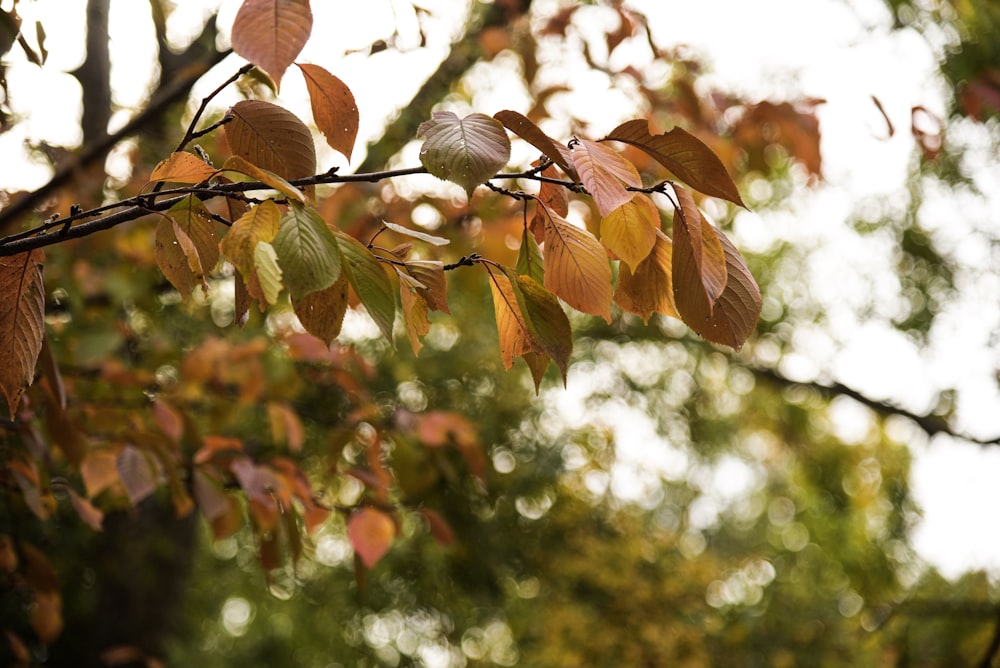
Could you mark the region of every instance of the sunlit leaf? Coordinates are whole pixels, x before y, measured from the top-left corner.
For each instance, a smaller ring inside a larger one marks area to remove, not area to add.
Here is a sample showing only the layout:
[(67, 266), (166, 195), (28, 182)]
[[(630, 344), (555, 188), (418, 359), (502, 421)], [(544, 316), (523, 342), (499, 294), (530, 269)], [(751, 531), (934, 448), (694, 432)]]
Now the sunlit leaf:
[(35, 368), (41, 349), (44, 332), (44, 321), (45, 299), (42, 275), (44, 255), (41, 249), (0, 258), (0, 388), (6, 400), (10, 416), (14, 417), (21, 395), (33, 380)]
[(309, 293), (299, 300), (293, 300), (293, 307), (295, 312), (306, 331), (322, 340), (329, 345), (335, 340), (340, 333), (348, 303), (348, 288), (347, 271), (342, 271), (337, 280), (327, 288)]
[(273, 246), (269, 243), (261, 241), (256, 244), (253, 255), (254, 269), (252, 275), (260, 289), (261, 295), (255, 295), (259, 300), (262, 296), (266, 304), (275, 304), (284, 284), (282, 280), (283, 274), (278, 262), (278, 256)]
[(433, 175), (460, 185), (470, 198), (476, 187), (488, 180), (507, 164), (510, 156), (510, 142), (502, 125), (496, 120), (483, 114), (473, 113), (461, 119), (453, 112), (439, 111), (433, 113), (432, 119), (421, 124), (416, 135), (425, 139), (420, 151), (420, 162)]
[(244, 276), (249, 276), (254, 266), (254, 252), (258, 242), (271, 242), (278, 231), (281, 219), (281, 211), (273, 201), (269, 199), (250, 209), (236, 220), (220, 242), (220, 250), (229, 262)]
[(292, 113), (277, 105), (261, 100), (244, 100), (235, 104), (229, 111), (234, 119), (224, 126), (227, 140), (232, 153), (263, 169), (267, 170), (287, 180), (312, 176), (316, 170), (316, 154), (312, 135), (308, 127)]
[(632, 271), (648, 256), (656, 241), (656, 233), (660, 226), (659, 211), (649, 197), (641, 193), (636, 193), (632, 199), (614, 210), (607, 216), (602, 218), (600, 230), (602, 244), (616, 257), (625, 262)]
[(625, 186), (641, 187), (641, 180), (635, 167), (618, 153), (603, 145), (584, 139), (574, 141), (572, 148), (573, 162), (579, 174), (580, 179), (594, 199), (601, 216), (604, 217), (633, 198)]
[(149, 178), (150, 182), (169, 182), (189, 184), (197, 184), (209, 180), (219, 172), (194, 154), (186, 152), (175, 152), (155, 166)]
[(614, 296), (614, 302), (624, 310), (637, 315), (647, 322), (653, 313), (680, 318), (674, 302), (672, 271), (672, 241), (657, 229), (655, 244), (649, 256), (637, 265), (634, 273), (624, 264), (620, 269)]
[(395, 297), (391, 281), (371, 251), (353, 237), (339, 231), (334, 233), (338, 240), (348, 278), (358, 297), (385, 337), (392, 343), (393, 324), (395, 317)]
[(280, 192), (290, 198), (302, 204), (306, 203), (306, 198), (303, 192), (278, 175), (255, 165), (238, 155), (230, 155), (223, 165), (223, 171), (236, 172), (250, 177)]
[(296, 63), (304, 75), (311, 103), (313, 118), (320, 131), (324, 134), (329, 145), (350, 160), (359, 126), (359, 115), (354, 96), (348, 87), (338, 78), (320, 66), (308, 64)]
[(578, 311), (600, 316), (610, 323), (610, 307), (612, 296), (612, 274), (607, 255), (602, 245), (588, 232), (551, 213), (544, 216), (545, 244), (544, 262), (545, 268), (544, 286)]
[(550, 160), (557, 165), (567, 174), (575, 178), (576, 171), (568, 148), (550, 138), (532, 121), (520, 113), (509, 110), (503, 110), (493, 115), (498, 120), (509, 130), (531, 144)]
[(382, 223), (385, 227), (399, 234), (420, 240), (436, 246), (441, 246), (449, 244), (450, 240), (446, 238), (433, 235), (400, 225), (383, 220)]
[(740, 206), (744, 206), (737, 187), (722, 162), (711, 149), (698, 138), (679, 127), (658, 135), (650, 135), (647, 120), (635, 119), (618, 126), (604, 139), (618, 141), (632, 145), (642, 150), (668, 169), (687, 185), (707, 195), (723, 198)]
[(311, 292), (327, 288), (338, 279), (341, 269), (341, 257), (336, 238), (315, 209), (293, 204), (282, 219), (277, 233), (272, 243), (282, 270), (282, 279), (293, 299), (300, 299)]
[(312, 15), (309, 0), (244, 0), (234, 20), (231, 35), (232, 46), (234, 51), (267, 73), (278, 87), (285, 71), (294, 61), (308, 40), (312, 30)]
[(677, 185), (675, 192), (681, 208), (675, 212), (673, 226), (673, 280), (676, 305), (685, 322), (694, 327), (692, 319), (703, 320), (705, 315), (711, 315), (714, 306), (726, 285), (727, 267), (722, 245), (716, 230), (704, 217), (696, 205), (689, 191)]
[(352, 546), (361, 559), (365, 567), (369, 569), (373, 568), (378, 562), (389, 550), (395, 538), (396, 532), (396, 525), (392, 518), (385, 513), (374, 508), (364, 507), (352, 514), (347, 525), (347, 535)]

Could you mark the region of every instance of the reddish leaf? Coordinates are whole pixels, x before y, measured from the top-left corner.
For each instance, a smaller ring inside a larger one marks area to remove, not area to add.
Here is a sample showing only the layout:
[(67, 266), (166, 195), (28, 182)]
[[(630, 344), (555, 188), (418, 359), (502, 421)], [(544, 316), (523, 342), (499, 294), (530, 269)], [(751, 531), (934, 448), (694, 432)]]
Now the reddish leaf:
[(649, 255), (656, 241), (656, 234), (660, 224), (659, 211), (648, 196), (637, 192), (632, 199), (613, 211), (601, 220), (601, 242), (614, 256), (623, 261), (634, 271), (637, 265)]
[(304, 76), (310, 98), (313, 117), (318, 128), (324, 134), (329, 145), (350, 160), (359, 126), (359, 115), (354, 96), (348, 87), (338, 78), (320, 66), (297, 63)]
[(0, 388), (7, 402), (10, 416), (14, 417), (21, 395), (33, 380), (35, 368), (41, 349), (44, 331), (44, 291), (42, 273), (44, 255), (41, 249), (0, 259)]
[(689, 191), (676, 185), (675, 191), (680, 207), (675, 213), (673, 228), (673, 280), (676, 305), (685, 322), (694, 327), (691, 318), (703, 320), (705, 315), (711, 315), (714, 306), (726, 285), (727, 275), (726, 259), (717, 231), (702, 215)]
[(610, 306), (612, 295), (612, 275), (606, 252), (599, 242), (588, 232), (547, 211), (544, 221), (545, 239), (545, 287), (579, 311), (600, 316), (610, 323)]
[[(567, 216), (569, 211), (567, 190), (562, 186), (545, 181), (539, 185), (538, 199), (540, 203), (550, 210), (563, 217)], [(542, 171), (540, 175), (549, 178), (557, 178), (557, 173), (554, 168), (550, 166)]]
[(195, 155), (187, 152), (175, 152), (155, 166), (149, 178), (150, 182), (156, 182), (160, 181), (189, 184), (197, 184), (208, 180), (218, 173), (216, 169)]
[(82, 497), (71, 487), (66, 486), (64, 488), (67, 492), (70, 498), (71, 503), (81, 520), (96, 531), (102, 530), (103, 518), (103, 513), (96, 508), (86, 499)]
[(232, 153), (263, 169), (270, 171), (287, 180), (307, 177), (314, 174), (316, 167), (316, 155), (312, 135), (307, 126), (292, 113), (277, 105), (261, 100), (245, 100), (237, 103), (228, 111), (234, 119), (223, 127)]
[(647, 258), (638, 264), (634, 275), (625, 264), (621, 266), (613, 300), (624, 310), (640, 316), (646, 323), (654, 312), (680, 319), (674, 300), (672, 273), (672, 242), (661, 231), (657, 230), (654, 248)]
[(417, 437), (423, 445), (430, 447), (441, 447), (451, 445), (459, 447), (469, 447), (479, 444), (479, 436), (474, 424), (462, 414), (452, 411), (434, 411), (415, 416), (417, 427)]
[(609, 215), (612, 211), (631, 200), (632, 195), (624, 186), (641, 187), (641, 180), (635, 167), (618, 153), (603, 145), (582, 138), (573, 143), (572, 152), (573, 162), (579, 174), (580, 179), (592, 196), (602, 217)]
[(267, 403), (267, 411), (272, 433), (273, 441), (277, 444), (285, 444), (291, 452), (300, 452), (306, 438), (303, 425), (298, 415), (292, 407), (285, 402), (272, 402)]
[(231, 35), (233, 50), (264, 71), (272, 78), (278, 89), (283, 74), (294, 61), (308, 40), (312, 29), (312, 15), (309, 0), (245, 0), (235, 17)]
[(693, 330), (709, 341), (731, 347), (738, 350), (754, 331), (760, 315), (762, 303), (761, 293), (743, 258), (729, 239), (721, 232), (717, 232), (724, 251), (727, 267), (727, 282), (724, 290), (711, 313), (690, 313), (685, 316), (684, 320)]
[(567, 174), (576, 177), (576, 173), (569, 150), (549, 137), (532, 121), (518, 112), (507, 110), (503, 110), (493, 115), (498, 120), (509, 130), (531, 144), (550, 160), (557, 165)]
[(362, 508), (350, 516), (347, 527), (347, 532), (350, 543), (367, 569), (372, 569), (388, 551), (393, 543), (396, 533), (396, 525), (392, 518), (382, 511), (372, 508)]
[(635, 119), (622, 124), (610, 133), (605, 139), (618, 141), (635, 146), (652, 157), (691, 187), (705, 194), (725, 199), (744, 207), (736, 186), (722, 162), (711, 149), (695, 136), (678, 127), (666, 133), (651, 135), (648, 130), (648, 121), (640, 119)]
[(484, 183), (508, 162), (510, 155), (510, 143), (502, 125), (497, 120), (476, 112), (460, 119), (456, 114), (446, 111), (433, 112), (432, 119), (421, 124), (416, 135), (426, 139), (420, 151), (420, 162), (433, 175), (460, 185), (470, 197), (477, 186)]
[(432, 509), (422, 508), (419, 512), (427, 522), (432, 535), (439, 544), (443, 546), (448, 546), (454, 542), (454, 534), (450, 526), (441, 514)]

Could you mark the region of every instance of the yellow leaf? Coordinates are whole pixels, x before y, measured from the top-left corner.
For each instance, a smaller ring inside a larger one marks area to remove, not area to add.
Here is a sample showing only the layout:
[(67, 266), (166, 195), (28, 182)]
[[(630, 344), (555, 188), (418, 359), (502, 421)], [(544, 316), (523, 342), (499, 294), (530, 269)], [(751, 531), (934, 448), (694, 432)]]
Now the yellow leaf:
[(659, 211), (649, 197), (638, 192), (632, 199), (614, 210), (601, 220), (601, 243), (615, 256), (626, 263), (632, 271), (648, 256), (656, 242), (656, 232), (660, 225)]
[(277, 205), (271, 200), (265, 200), (247, 211), (235, 221), (220, 243), (220, 249), (222, 253), (244, 277), (249, 276), (254, 266), (254, 249), (259, 241), (271, 243), (280, 225), (281, 213)]
[(513, 365), (513, 360), (527, 352), (534, 352), (541, 353), (541, 348), (532, 338), (523, 319), (511, 282), (504, 273), (490, 271), (490, 282), (499, 337), (501, 356), (505, 369), (509, 370)]
[(149, 178), (150, 182), (171, 182), (189, 184), (197, 184), (209, 180), (218, 173), (216, 169), (193, 154), (185, 152), (176, 152), (156, 165)]
[(672, 275), (672, 242), (661, 231), (657, 230), (655, 244), (649, 256), (638, 265), (634, 273), (626, 266), (621, 266), (613, 300), (624, 310), (640, 316), (646, 323), (654, 312), (680, 319), (674, 301)]

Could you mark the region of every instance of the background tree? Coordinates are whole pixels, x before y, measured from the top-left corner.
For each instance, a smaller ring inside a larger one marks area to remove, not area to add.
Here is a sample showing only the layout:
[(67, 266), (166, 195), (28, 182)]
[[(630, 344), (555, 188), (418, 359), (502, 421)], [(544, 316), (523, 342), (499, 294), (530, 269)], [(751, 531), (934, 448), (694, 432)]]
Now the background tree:
[[(909, 452), (898, 435), (957, 433), (947, 409), (926, 415), (872, 399), (835, 381), (791, 382), (769, 350), (796, 352), (793, 334), (819, 307), (797, 299), (786, 283), (811, 256), (782, 244), (746, 258), (765, 295), (778, 295), (740, 355), (728, 354), (653, 313), (663, 301), (619, 300), (607, 320), (572, 314), (575, 343), (567, 375), (594, 419), (577, 423), (560, 404), (560, 374), (548, 372), (538, 400), (539, 351), (560, 362), (565, 349), (540, 318), (528, 332), (530, 374), (503, 372), (488, 305), (512, 277), (462, 265), (479, 256), (520, 270), (531, 265), (524, 203), (517, 188), (535, 192), (529, 162), (540, 151), (557, 164), (572, 162), (531, 128), (562, 138), (607, 135), (591, 118), (554, 113), (560, 93), (575, 87), (573, 63), (582, 64), (649, 114), (651, 129), (681, 127), (717, 154), (742, 188), (764, 177), (772, 187), (749, 206), (764, 210), (823, 176), (815, 100), (753, 101), (706, 90), (699, 62), (659, 43), (642, 13), (626, 5), (542, 7), (500, 2), (475, 7), (441, 67), (370, 149), (358, 172), (389, 171), (356, 183), (338, 171), (295, 182), (317, 190), (316, 209), (328, 225), (402, 265), (416, 259), (448, 265), (447, 313), (435, 313), (421, 332), (420, 304), (435, 306), (433, 286), (397, 292), (409, 330), (384, 337), (387, 305), (354, 276), (343, 326), (283, 298), (264, 311), (244, 307), (237, 283), (266, 298), (268, 278), (236, 264), (205, 273), (207, 294), (156, 249), (164, 215), (135, 218), (97, 234), (67, 235), (45, 251), (46, 332), (37, 379), (4, 432), (4, 624), (10, 662), (91, 665), (252, 661), (276, 665), (514, 665), (695, 665), (960, 664), (992, 662), (996, 595), (987, 579), (974, 573), (955, 585), (921, 570), (908, 543), (915, 514), (907, 483)], [(513, 67), (531, 101), (502, 124), (530, 141), (521, 181), (478, 188), (474, 196), (398, 181), (421, 125), (435, 108), (474, 111), (483, 82)], [(162, 69), (187, 77), (102, 148), (137, 130), (144, 139), (125, 180), (81, 181), (79, 165), (44, 193), (63, 193), (35, 218), (20, 218), (41, 200), (14, 196), (1, 215), (30, 232), (6, 238), (6, 245), (32, 240), (42, 220), (46, 234), (87, 225), (91, 206), (149, 191), (149, 180), (208, 180), (209, 169), (180, 159), (157, 166), (184, 133), (224, 119), (225, 106), (207, 108), (204, 124), (166, 111), (221, 54), (203, 54), (195, 40), (189, 68)], [(958, 273), (909, 210), (887, 229), (898, 230), (899, 269), (926, 298), (899, 325), (908, 332), (931, 333), (942, 283)], [(837, 405), (857, 401), (874, 411), (862, 436), (846, 442), (835, 424)], [(647, 185), (664, 179), (655, 144), (621, 130), (646, 150), (626, 152)], [(574, 199), (580, 220), (603, 239), (600, 184), (577, 174), (595, 197)], [(220, 161), (236, 145), (230, 119), (224, 130), (196, 138), (204, 154)], [(618, 48), (643, 44), (666, 79), (615, 61)], [(915, 125), (918, 175), (945, 162)], [(270, 99), (266, 81), (255, 73), (234, 83), (245, 96)], [(168, 5), (153, 2), (151, 15), (164, 63)], [(628, 463), (629, 438), (648, 441), (647, 471)], [(236, 166), (294, 200), (300, 190), (236, 162)], [(709, 199), (722, 231), (733, 231), (737, 210)], [(368, 52), (406, 47), (398, 25)], [(521, 315), (540, 305), (524, 287), (515, 301)], [(243, 214), (238, 203), (209, 212), (230, 223)], [(335, 282), (324, 302), (338, 305), (349, 290)], [(308, 3), (288, 3), (293, 32)], [(243, 52), (277, 81), (284, 78), (257, 55)], [(618, 287), (630, 262), (616, 262)], [(359, 299), (375, 319), (354, 312)]]

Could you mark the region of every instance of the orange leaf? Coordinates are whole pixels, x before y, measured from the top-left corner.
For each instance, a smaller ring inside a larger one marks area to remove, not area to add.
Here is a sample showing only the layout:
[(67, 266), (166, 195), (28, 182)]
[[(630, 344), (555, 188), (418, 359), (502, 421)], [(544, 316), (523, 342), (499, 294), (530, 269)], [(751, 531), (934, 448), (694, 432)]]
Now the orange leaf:
[(659, 162), (689, 186), (705, 194), (725, 199), (744, 207), (737, 188), (722, 162), (709, 147), (696, 137), (680, 128), (676, 128), (666, 133), (651, 136), (648, 130), (648, 121), (640, 119), (635, 119), (618, 126), (605, 139), (626, 143), (637, 147)]
[(186, 152), (175, 152), (155, 166), (149, 178), (150, 183), (159, 181), (190, 184), (197, 184), (208, 180), (217, 174), (217, 170), (193, 154)]
[(273, 79), (276, 88), (280, 88), (280, 81), (285, 71), (294, 61), (308, 40), (312, 29), (312, 15), (309, 0), (245, 0), (235, 17), (231, 35), (233, 50), (264, 71)]
[(649, 197), (641, 193), (636, 193), (632, 199), (614, 210), (601, 220), (601, 243), (618, 258), (625, 262), (632, 271), (648, 256), (656, 242), (656, 234), (660, 224), (659, 211)]
[(641, 187), (641, 180), (635, 166), (618, 153), (603, 145), (585, 139), (575, 140), (572, 149), (573, 161), (582, 182), (593, 197), (601, 216), (604, 217), (633, 198), (624, 186)]
[(761, 293), (743, 258), (733, 244), (721, 231), (717, 231), (725, 256), (727, 267), (727, 282), (724, 290), (710, 313), (703, 312), (683, 313), (685, 322), (696, 332), (709, 341), (731, 347), (738, 350), (754, 331), (760, 315), (762, 303)]
[(79, 517), (89, 526), (96, 531), (102, 530), (103, 517), (103, 513), (96, 508), (86, 499), (82, 497), (71, 487), (65, 485), (64, 489), (68, 492), (72, 504)]
[(672, 241), (660, 231), (656, 230), (656, 242), (652, 251), (646, 259), (639, 263), (633, 274), (626, 265), (621, 267), (614, 295), (614, 301), (624, 310), (640, 316), (646, 323), (654, 312), (680, 319), (674, 301), (672, 274)]
[(307, 200), (303, 192), (278, 175), (265, 169), (260, 168), (238, 155), (230, 155), (223, 164), (223, 171), (236, 172), (250, 177), (276, 190), (299, 203), (305, 204)]
[(673, 228), (673, 278), (676, 304), (685, 322), (693, 326), (689, 316), (703, 320), (705, 315), (711, 315), (714, 306), (726, 285), (727, 277), (727, 267), (722, 245), (716, 230), (703, 216), (694, 201), (689, 191), (679, 186), (674, 187), (680, 207), (675, 213)]
[(500, 272), (490, 272), (490, 285), (493, 298), (495, 314), (498, 330), (501, 355), (505, 368), (509, 370), (513, 365), (513, 360), (527, 352), (541, 352), (541, 348), (533, 339), (522, 316), (511, 282), (506, 275)]
[(362, 508), (350, 516), (347, 528), (347, 532), (350, 543), (361, 559), (366, 568), (372, 569), (382, 557), (387, 553), (393, 542), (396, 534), (396, 525), (392, 518), (382, 511), (372, 508)]
[(287, 180), (312, 176), (316, 168), (316, 155), (312, 135), (307, 126), (296, 116), (280, 106), (261, 100), (243, 100), (234, 105), (229, 112), (234, 119), (225, 126), (225, 133), (232, 153), (263, 169), (267, 170)]
[(610, 306), (612, 295), (612, 273), (604, 247), (590, 233), (547, 211), (544, 222), (545, 238), (545, 252), (544, 257), (545, 271), (544, 286), (578, 311), (600, 316), (610, 323)]
[(101, 492), (119, 481), (119, 477), (116, 465), (116, 456), (114, 452), (107, 450), (90, 450), (80, 464), (80, 471), (88, 497), (92, 498)]
[[(563, 217), (567, 216), (569, 211), (567, 191), (564, 187), (547, 181), (542, 181), (539, 187), (538, 200), (548, 209)], [(554, 168), (550, 166), (543, 170), (539, 175), (548, 178), (557, 178), (557, 173)]]
[(418, 289), (409, 287), (401, 278), (410, 276), (397, 268), (397, 274), (401, 277), (400, 284), (401, 311), (404, 321), (408, 338), (415, 356), (418, 355), (423, 346), (421, 339), (429, 330), (428, 308), (426, 300)]
[(442, 261), (416, 260), (406, 262), (406, 271), (424, 286), (416, 289), (426, 302), (428, 308), (435, 311), (450, 313), (447, 301), (447, 287)]
[(21, 395), (33, 380), (35, 368), (41, 350), (44, 331), (44, 291), (42, 275), (43, 253), (39, 249), (29, 252), (0, 258), (0, 389), (6, 399), (11, 417), (14, 417)]
[(313, 117), (318, 128), (324, 134), (329, 145), (350, 160), (359, 126), (359, 115), (354, 96), (348, 87), (338, 78), (320, 66), (297, 63), (304, 76), (310, 98)]

